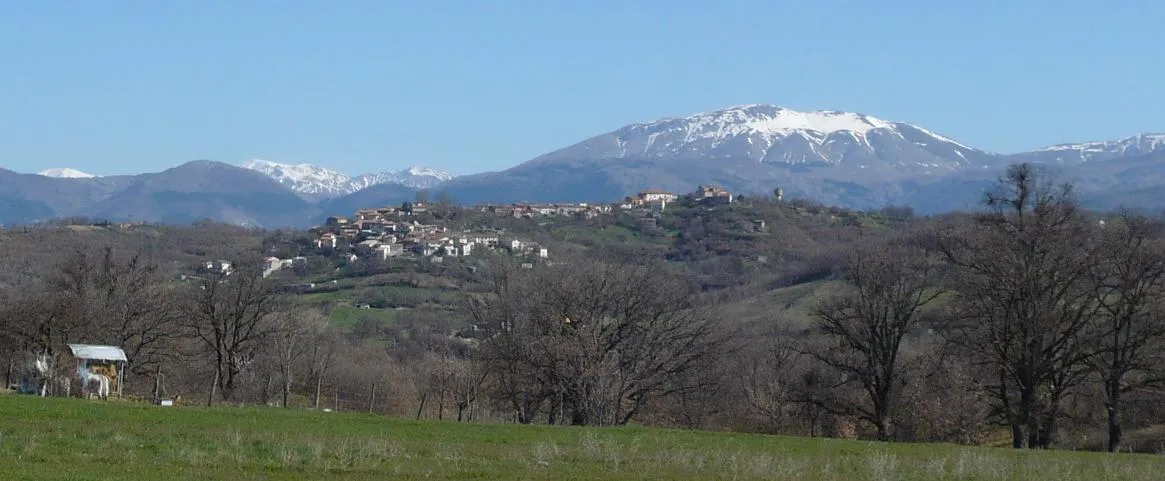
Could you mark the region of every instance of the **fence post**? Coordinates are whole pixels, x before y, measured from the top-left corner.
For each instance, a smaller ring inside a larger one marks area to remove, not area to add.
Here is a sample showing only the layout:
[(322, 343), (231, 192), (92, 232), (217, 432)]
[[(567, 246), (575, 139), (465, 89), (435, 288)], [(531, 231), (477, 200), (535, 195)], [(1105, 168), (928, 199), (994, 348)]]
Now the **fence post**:
[(374, 405), (376, 393), (376, 385), (374, 382), (371, 386), (371, 391), (368, 409), (368, 413), (372, 413)]

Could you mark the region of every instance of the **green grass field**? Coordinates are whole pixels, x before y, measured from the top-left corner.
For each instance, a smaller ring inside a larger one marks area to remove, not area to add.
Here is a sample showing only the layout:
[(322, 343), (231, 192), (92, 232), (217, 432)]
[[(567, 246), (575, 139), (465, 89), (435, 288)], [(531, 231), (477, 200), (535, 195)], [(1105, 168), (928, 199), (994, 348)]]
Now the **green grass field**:
[(1165, 471), (1165, 457), (1056, 451), (1038, 452), (936, 445), (892, 444), (639, 428), (584, 428), (472, 424), (399, 420), (363, 414), (313, 412), (267, 408), (160, 407), (116, 402), (0, 395), (0, 479), (126, 480), (385, 479), (503, 479), (590, 480), (648, 479), (825, 480), (1015, 480), (1020, 481), (1159, 480)]

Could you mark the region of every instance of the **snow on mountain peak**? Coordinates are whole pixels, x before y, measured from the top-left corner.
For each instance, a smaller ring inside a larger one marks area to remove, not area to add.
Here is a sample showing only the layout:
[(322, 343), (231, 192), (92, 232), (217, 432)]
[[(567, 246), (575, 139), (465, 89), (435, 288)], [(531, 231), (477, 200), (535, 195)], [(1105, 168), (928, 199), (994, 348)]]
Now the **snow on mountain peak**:
[[(749, 132), (765, 134), (778, 134), (793, 131), (804, 130), (828, 134), (840, 131), (848, 131), (863, 134), (873, 129), (882, 128), (893, 128), (893, 123), (861, 114), (829, 110), (805, 112), (788, 109), (783, 107), (760, 104), (751, 104), (687, 116), (681, 120), (690, 125), (689, 133), (702, 137), (718, 137)], [(678, 119), (665, 119), (660, 122), (674, 121)]]
[(1130, 155), (1137, 155), (1165, 151), (1165, 133), (1144, 133), (1116, 140), (1058, 144), (1035, 151), (1037, 154), (1041, 153), (1055, 158), (1049, 160), (1061, 163), (1086, 162)]
[(537, 162), (572, 161), (582, 159), (666, 159), (685, 160), (746, 159), (763, 163), (825, 165), (851, 165), (857, 168), (878, 165), (898, 171), (940, 172), (985, 163), (991, 155), (910, 124), (890, 121), (863, 114), (833, 110), (802, 111), (766, 104), (749, 104), (680, 117), (671, 117), (649, 122), (633, 124), (538, 158)]
[(370, 173), (352, 177), (341, 172), (305, 163), (295, 164), (286, 164), (257, 159), (242, 162), (242, 167), (260, 172), (302, 194), (327, 197), (346, 195), (371, 186), (388, 183), (401, 184), (411, 188), (430, 188), (453, 178), (452, 174), (425, 167), (415, 166), (401, 171)]
[(902, 139), (904, 130), (913, 130), (933, 138), (933, 140), (966, 150), (975, 150), (950, 139), (913, 125), (885, 120), (864, 114), (832, 110), (800, 111), (778, 106), (763, 104), (749, 104), (681, 117), (666, 118), (651, 122), (634, 124), (618, 131), (622, 137), (646, 134), (653, 138), (648, 147), (658, 145), (655, 141), (663, 137), (684, 143), (703, 142), (721, 143), (737, 137), (747, 137), (755, 144), (771, 145), (782, 138), (800, 136), (820, 146), (836, 134), (842, 134), (854, 138), (857, 142), (869, 145), (867, 135), (876, 131)]
[(258, 159), (252, 159), (243, 163), (243, 167), (253, 170), (261, 171), (269, 175), (275, 174), (295, 181), (318, 180), (334, 180), (345, 179), (349, 176), (340, 172), (304, 163), (296, 164), (284, 164)]
[(51, 168), (38, 172), (38, 175), (59, 178), (93, 178), (97, 176), (76, 169), (68, 168)]
[(412, 176), (425, 177), (431, 177), (441, 181), (446, 181), (451, 180), (454, 176), (446, 172), (422, 166), (412, 166), (402, 172), (408, 172), (406, 173)]

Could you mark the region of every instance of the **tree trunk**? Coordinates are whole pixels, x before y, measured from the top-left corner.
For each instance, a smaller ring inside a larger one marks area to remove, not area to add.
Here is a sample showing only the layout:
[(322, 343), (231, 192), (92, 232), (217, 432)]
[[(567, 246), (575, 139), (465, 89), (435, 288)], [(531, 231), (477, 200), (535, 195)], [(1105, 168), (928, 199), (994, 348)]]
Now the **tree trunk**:
[(416, 420), (420, 420), (428, 397), (428, 393), (427, 391), (422, 394), (416, 416)]
[(1105, 405), (1107, 417), (1108, 431), (1108, 435), (1107, 448), (1109, 452), (1118, 452), (1123, 436), (1123, 432), (1120, 421), (1121, 401), (1121, 388), (1120, 377), (1114, 372), (1105, 383)]
[(233, 397), (235, 386), (235, 378), (240, 372), (230, 364), (227, 364), (222, 371), (222, 375), (218, 377), (222, 400), (229, 403)]
[(879, 441), (888, 441), (892, 440), (892, 436), (891, 421), (888, 415), (883, 414), (879, 416), (878, 422), (876, 423), (877, 435)]
[(585, 409), (581, 408), (576, 408), (572, 410), (571, 425), (576, 426), (584, 426), (588, 424), (588, 415)]
[(374, 409), (374, 405), (376, 394), (376, 385), (374, 382), (371, 386), (370, 401), (369, 399), (368, 413), (372, 413)]
[(1115, 406), (1111, 405), (1106, 407), (1108, 422), (1108, 437), (1107, 448), (1109, 452), (1114, 453), (1118, 452), (1122, 438), (1122, 428), (1119, 419), (1119, 411)]
[(285, 375), (283, 379), (282, 394), (282, 404), (285, 409), (289, 406), (289, 399), (291, 388), (291, 378)]
[(1023, 421), (1012, 405), (1012, 400), (1008, 393), (1007, 374), (1005, 370), (1000, 368), (997, 373), (999, 382), (997, 395), (1002, 407), (1002, 411), (1011, 429), (1012, 441), (1012, 445), (1014, 449), (1022, 449), (1025, 445), (1026, 438), (1023, 428)]
[(528, 392), (523, 392), (517, 406), (518, 422), (521, 424), (530, 424), (533, 420), (533, 413), (531, 412), (530, 405), (531, 404), (530, 397)]
[(270, 403), (271, 398), (272, 394), (272, 389), (273, 377), (269, 373), (266, 377), (265, 383), (261, 395), (261, 403), (266, 406)]
[(1023, 428), (1022, 433), (1024, 437), (1021, 447), (1028, 448), (1032, 448), (1038, 445), (1038, 430), (1039, 432), (1038, 417), (1036, 411), (1036, 391), (1034, 387), (1030, 385), (1021, 386), (1020, 401), (1018, 421)]
[(216, 369), (214, 379), (212, 383), (212, 388), (208, 397), (207, 406), (211, 406), (213, 404), (213, 400), (216, 393), (217, 389), (219, 383), (220, 373), (218, 369)]
[(550, 408), (548, 414), (548, 419), (547, 423), (550, 425), (556, 425), (559, 421), (559, 413), (561, 409), (561, 403), (560, 396), (556, 396), (551, 400)]
[(314, 399), (314, 408), (318, 410), (320, 407), (321, 398), (322, 380), (322, 372), (321, 375), (317, 376), (317, 380), (315, 388)]
[(155, 382), (153, 390), (153, 399), (157, 400), (160, 399), (161, 393), (161, 377), (162, 375), (160, 366), (155, 373)]
[(1024, 448), (1026, 444), (1026, 436), (1024, 432), (1023, 424), (1016, 419), (1011, 420), (1012, 441), (1013, 448), (1018, 449)]
[(1040, 439), (1039, 433), (1040, 429), (1037, 416), (1029, 416), (1026, 426), (1026, 433), (1027, 437), (1026, 444), (1026, 448), (1033, 449), (1039, 447)]
[(1056, 420), (1059, 416), (1059, 402), (1058, 395), (1051, 399), (1050, 404), (1046, 409), (1040, 419), (1040, 428), (1037, 446), (1042, 449), (1050, 449), (1055, 439), (1056, 427)]

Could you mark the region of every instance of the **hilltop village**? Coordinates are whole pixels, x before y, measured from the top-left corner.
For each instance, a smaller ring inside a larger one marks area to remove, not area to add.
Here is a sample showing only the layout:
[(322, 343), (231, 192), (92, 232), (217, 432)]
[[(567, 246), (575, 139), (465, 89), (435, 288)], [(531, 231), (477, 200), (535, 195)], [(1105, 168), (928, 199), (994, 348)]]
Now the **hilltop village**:
[[(421, 222), (431, 205), (423, 202), (406, 202), (401, 205), (361, 209), (350, 216), (329, 216), (324, 225), (311, 228), (315, 247), (336, 256), (347, 256), (352, 263), (364, 259), (387, 259), (399, 256), (426, 257), (437, 263), (448, 257), (465, 257), (481, 251), (498, 251), (525, 258), (524, 263), (531, 264), (547, 260), (552, 255), (546, 247), (522, 238), (508, 236), (497, 230), (455, 231), (444, 225), (430, 224)], [(467, 208), (501, 217), (530, 218), (554, 216), (575, 216), (591, 218), (619, 211), (633, 213), (645, 223), (654, 223), (669, 204), (680, 199), (682, 195), (661, 190), (647, 190), (613, 203), (566, 203), (536, 204), (518, 203), (506, 205), (482, 204)], [(732, 193), (719, 186), (700, 186), (696, 191), (683, 195), (695, 202), (706, 204), (731, 204), (734, 199)], [(269, 258), (269, 271), (292, 264), (294, 260)]]

